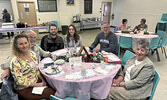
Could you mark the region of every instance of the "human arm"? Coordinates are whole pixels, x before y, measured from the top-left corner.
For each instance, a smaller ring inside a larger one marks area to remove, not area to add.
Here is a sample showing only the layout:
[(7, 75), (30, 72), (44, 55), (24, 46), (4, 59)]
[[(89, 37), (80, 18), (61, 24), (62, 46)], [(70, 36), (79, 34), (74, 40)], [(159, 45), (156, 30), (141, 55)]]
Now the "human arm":
[(44, 47), (45, 37), (46, 36), (42, 37), (40, 47), (41, 45), (41, 48), (45, 51), (47, 51), (47, 48)]
[(3, 21), (5, 24), (7, 17), (6, 19), (6, 14), (4, 14), (3, 17)]
[(79, 43), (78, 47), (80, 47), (82, 44), (82, 39), (80, 35)]
[(138, 31), (138, 26), (135, 26), (133, 30), (133, 32), (137, 29)]
[(65, 35), (64, 40), (64, 45), (66, 49), (68, 47), (67, 38)]
[(40, 47), (38, 45), (38, 48), (40, 56), (45, 57), (51, 57), (51, 53), (47, 51), (45, 51)]
[(127, 29), (128, 29), (132, 26), (127, 26), (126, 30)]
[(6, 18), (5, 19), (4, 17), (3, 22), (6, 22)]
[(8, 79), (10, 75), (10, 71), (8, 67), (7, 69), (5, 69), (3, 73), (1, 75), (1, 80), (5, 79), (4, 78)]
[(148, 27), (145, 23), (145, 31), (149, 30), (148, 29)]
[(91, 45), (91, 49), (92, 47), (93, 49), (98, 45), (99, 41), (99, 35), (97, 35), (94, 41)]
[(132, 89), (140, 87), (146, 83), (153, 75), (155, 71), (152, 65), (148, 66), (147, 65), (143, 66), (143, 67), (140, 71), (138, 75), (137, 74), (136, 78), (133, 79), (126, 82), (125, 83), (125, 87), (128, 89)]
[(123, 76), (119, 76), (118, 78), (113, 80), (112, 86), (119, 86), (120, 84), (123, 80)]
[(60, 40), (61, 42), (59, 48), (59, 49), (63, 49), (64, 47), (64, 42), (62, 38), (60, 36)]

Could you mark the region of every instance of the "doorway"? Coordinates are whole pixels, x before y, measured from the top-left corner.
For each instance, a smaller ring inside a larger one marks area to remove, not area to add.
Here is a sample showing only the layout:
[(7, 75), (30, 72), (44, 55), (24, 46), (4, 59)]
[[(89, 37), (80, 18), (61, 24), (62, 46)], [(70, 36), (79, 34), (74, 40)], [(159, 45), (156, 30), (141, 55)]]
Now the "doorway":
[(110, 25), (110, 21), (111, 7), (111, 2), (102, 2), (102, 13), (101, 20), (105, 22), (108, 22)]
[(19, 19), (20, 22), (29, 24), (34, 25), (38, 24), (37, 23), (37, 20), (35, 8), (34, 2), (17, 2), (18, 9)]

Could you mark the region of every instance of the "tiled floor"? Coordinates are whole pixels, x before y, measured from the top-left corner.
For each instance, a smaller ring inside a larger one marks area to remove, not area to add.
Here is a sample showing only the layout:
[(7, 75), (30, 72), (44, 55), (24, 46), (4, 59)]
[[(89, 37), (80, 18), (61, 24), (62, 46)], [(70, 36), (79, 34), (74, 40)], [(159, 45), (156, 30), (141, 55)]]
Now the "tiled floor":
[[(160, 48), (159, 51), (161, 60), (159, 63), (156, 58), (156, 54), (154, 53), (153, 55), (149, 54), (148, 57), (154, 62), (156, 70), (160, 73), (161, 78), (156, 90), (153, 100), (167, 100), (167, 84), (166, 86), (167, 82), (167, 60), (164, 55), (164, 53), (163, 55)], [(5, 38), (1, 39), (0, 40), (0, 64), (2, 64), (6, 59), (11, 52), (11, 48), (10, 41), (5, 39)], [(83, 32), (80, 34), (82, 38), (82, 44), (85, 46), (90, 46), (93, 41), (94, 40), (96, 36), (100, 31), (99, 29), (95, 30), (87, 30)], [(37, 37), (37, 43), (40, 43), (40, 40), (43, 35), (46, 35), (44, 34), (39, 34)], [(0, 73), (2, 73), (2, 71), (0, 68)], [(64, 37), (63, 35), (59, 34), (60, 35), (63, 37)], [(167, 46), (166, 49), (167, 51)]]

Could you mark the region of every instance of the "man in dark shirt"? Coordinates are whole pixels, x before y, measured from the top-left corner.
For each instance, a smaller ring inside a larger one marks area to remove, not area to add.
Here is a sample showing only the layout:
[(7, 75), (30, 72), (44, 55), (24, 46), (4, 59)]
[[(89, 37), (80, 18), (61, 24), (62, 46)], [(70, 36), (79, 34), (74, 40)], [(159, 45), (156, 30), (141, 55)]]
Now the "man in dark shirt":
[[(10, 17), (10, 15), (6, 9), (4, 9), (2, 13), (3, 15), (3, 21), (4, 23), (11, 22)], [(10, 32), (7, 32), (8, 38), (9, 40), (10, 38)], [(11, 32), (11, 36), (13, 37), (14, 36), (14, 32)]]
[(57, 50), (65, 48), (64, 47), (64, 43), (62, 37), (58, 36), (57, 33), (58, 29), (57, 31), (57, 26), (55, 24), (51, 24), (49, 27), (49, 31), (50, 33), (49, 34), (42, 37), (41, 44), (41, 48), (46, 51), (52, 52)]
[[(117, 37), (115, 34), (110, 31), (110, 27), (108, 23), (105, 22), (102, 26), (102, 32), (99, 33), (96, 37), (94, 41), (91, 45), (90, 48), (94, 49), (95, 48), (96, 52), (104, 51), (107, 52), (111, 52), (117, 55), (118, 54), (117, 45), (118, 42)], [(96, 47), (99, 43), (100, 44), (100, 48), (101, 49), (97, 48)]]

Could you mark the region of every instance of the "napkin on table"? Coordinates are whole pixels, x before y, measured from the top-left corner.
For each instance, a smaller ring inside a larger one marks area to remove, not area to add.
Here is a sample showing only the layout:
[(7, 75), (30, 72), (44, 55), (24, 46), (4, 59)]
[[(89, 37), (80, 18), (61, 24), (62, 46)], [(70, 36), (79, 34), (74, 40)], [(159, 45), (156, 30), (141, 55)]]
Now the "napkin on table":
[(45, 86), (43, 87), (33, 87), (32, 93), (35, 94), (43, 95), (42, 94), (43, 90), (47, 87)]

